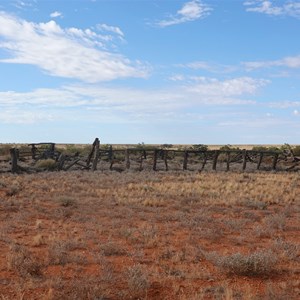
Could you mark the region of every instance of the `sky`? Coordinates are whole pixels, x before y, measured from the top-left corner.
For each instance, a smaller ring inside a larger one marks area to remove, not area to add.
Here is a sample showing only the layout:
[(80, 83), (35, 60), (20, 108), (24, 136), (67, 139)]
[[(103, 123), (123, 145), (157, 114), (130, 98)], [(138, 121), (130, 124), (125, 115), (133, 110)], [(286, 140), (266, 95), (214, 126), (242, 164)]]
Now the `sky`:
[(101, 143), (190, 144), (300, 144), (300, 0), (290, 0), (82, 0), (0, 0), (0, 143), (54, 142), (59, 143), (92, 143), (95, 137), (99, 137)]

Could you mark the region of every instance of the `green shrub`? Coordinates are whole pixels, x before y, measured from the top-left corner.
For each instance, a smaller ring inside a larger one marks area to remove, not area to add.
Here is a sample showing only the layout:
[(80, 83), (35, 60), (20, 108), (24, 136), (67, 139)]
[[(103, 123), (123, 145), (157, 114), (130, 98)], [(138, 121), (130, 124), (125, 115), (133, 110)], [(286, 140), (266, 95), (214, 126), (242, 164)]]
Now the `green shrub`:
[(295, 156), (300, 156), (300, 146), (296, 146), (292, 148), (293, 152)]
[(40, 160), (36, 162), (35, 167), (40, 168), (38, 169), (54, 170), (56, 167), (56, 161), (52, 159), (43, 159), (45, 160)]
[(5, 145), (1, 145), (0, 148), (0, 155), (2, 156), (11, 154), (10, 153), (10, 149), (14, 146), (7, 144)]
[(208, 150), (208, 146), (203, 144), (194, 144), (196, 145), (192, 145), (192, 150), (201, 151), (206, 151)]
[(221, 149), (218, 149), (222, 151), (235, 150), (242, 150), (238, 147), (235, 147), (229, 144), (227, 145), (225, 145), (219, 148)]

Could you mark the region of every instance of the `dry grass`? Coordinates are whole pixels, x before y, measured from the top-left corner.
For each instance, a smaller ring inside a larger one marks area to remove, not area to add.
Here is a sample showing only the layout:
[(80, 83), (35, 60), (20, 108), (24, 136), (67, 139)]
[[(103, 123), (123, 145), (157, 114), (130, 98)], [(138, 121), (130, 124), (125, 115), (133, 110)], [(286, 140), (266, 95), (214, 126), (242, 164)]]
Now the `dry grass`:
[(0, 258), (0, 299), (103, 299), (276, 299), (276, 294), (282, 299), (298, 299), (300, 295), (300, 243), (299, 239), (300, 221), (300, 174), (255, 173), (251, 174), (234, 173), (152, 172), (126, 173), (108, 172), (77, 172), (43, 173), (36, 175), (18, 175), (6, 174), (0, 176), (0, 244), (2, 251)]

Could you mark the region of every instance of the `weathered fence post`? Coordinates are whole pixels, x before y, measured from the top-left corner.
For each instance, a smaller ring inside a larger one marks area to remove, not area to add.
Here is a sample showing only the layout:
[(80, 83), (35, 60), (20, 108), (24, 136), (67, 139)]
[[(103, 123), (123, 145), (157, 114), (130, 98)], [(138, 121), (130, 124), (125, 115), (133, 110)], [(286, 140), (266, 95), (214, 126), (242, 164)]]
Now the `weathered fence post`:
[(226, 154), (226, 171), (229, 171), (230, 169), (230, 154), (229, 150)]
[(276, 167), (279, 155), (278, 153), (275, 153), (273, 160), (272, 167), (273, 170), (276, 170)]
[(207, 154), (208, 153), (204, 152), (204, 157), (200, 171), (200, 172), (203, 171), (204, 168), (206, 164), (207, 160)]
[(113, 158), (113, 152), (112, 145), (109, 146), (108, 155), (108, 159), (111, 161)]
[(11, 169), (12, 173), (17, 173), (18, 171), (18, 150), (16, 148), (12, 148), (10, 149), (11, 161)]
[(32, 159), (35, 159), (36, 158), (36, 154), (37, 148), (36, 149), (35, 144), (31, 144), (31, 149)]
[(96, 138), (94, 142), (93, 141), (92, 149), (88, 156), (86, 164), (87, 167), (89, 168), (93, 154), (94, 154), (95, 146)]
[(153, 170), (156, 171), (157, 170), (157, 166), (156, 168), (157, 165), (157, 162), (158, 150), (156, 149), (154, 150), (153, 163)]
[(167, 172), (168, 170), (168, 164), (167, 160), (168, 152), (167, 150), (164, 150), (164, 158), (165, 168)]
[(129, 169), (130, 167), (130, 162), (129, 149), (125, 149), (125, 155), (126, 169)]
[(62, 170), (63, 168), (64, 162), (65, 164), (66, 156), (64, 154), (60, 154), (60, 155), (58, 159), (58, 167), (57, 165), (58, 170)]
[(92, 167), (92, 171), (94, 171), (98, 168), (97, 167), (99, 156), (100, 141), (99, 138), (96, 138), (94, 142), (94, 155)]
[(215, 152), (213, 160), (213, 164), (212, 169), (215, 170), (216, 170), (217, 163), (218, 157), (220, 153), (220, 151), (219, 150), (215, 150)]
[(259, 155), (259, 158), (257, 166), (257, 169), (258, 171), (262, 162), (263, 157), (263, 153), (262, 151)]
[(184, 151), (184, 155), (183, 166), (183, 170), (187, 170), (188, 160), (188, 153), (189, 155), (188, 151)]
[(55, 143), (51, 143), (50, 146), (49, 153), (51, 158), (55, 157), (54, 156), (55, 150)]
[(246, 168), (247, 160), (247, 152), (244, 148), (242, 155), (242, 159), (243, 163), (242, 168), (243, 172)]

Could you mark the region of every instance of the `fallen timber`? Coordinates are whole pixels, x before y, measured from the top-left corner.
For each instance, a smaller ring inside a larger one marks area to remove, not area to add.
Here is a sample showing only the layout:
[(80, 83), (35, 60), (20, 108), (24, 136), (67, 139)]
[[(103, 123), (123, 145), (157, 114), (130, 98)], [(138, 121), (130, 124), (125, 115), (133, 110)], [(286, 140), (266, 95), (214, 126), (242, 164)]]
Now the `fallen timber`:
[[(300, 158), (296, 157), (292, 151), (287, 152), (283, 151), (262, 151), (239, 149), (213, 150), (175, 149), (153, 148), (145, 148), (141, 147), (121, 149), (113, 149), (113, 147), (101, 147), (100, 141), (97, 137), (91, 146), (89, 154), (85, 156), (79, 154), (69, 155), (57, 151), (54, 143), (47, 143), (29, 144), (30, 151), (14, 148), (10, 149), (10, 167), (9, 172), (16, 173), (21, 173), (25, 172), (30, 173), (48, 170), (57, 171), (64, 171), (77, 169), (94, 171), (99, 170), (126, 171), (130, 170), (137, 171), (147, 170), (160, 171), (178, 170), (189, 171), (196, 171), (200, 172), (205, 171), (255, 171), (259, 170), (268, 171), (296, 171), (300, 170)], [(52, 163), (51, 168), (47, 167), (35, 167), (38, 161), (44, 161), (50, 159)]]

